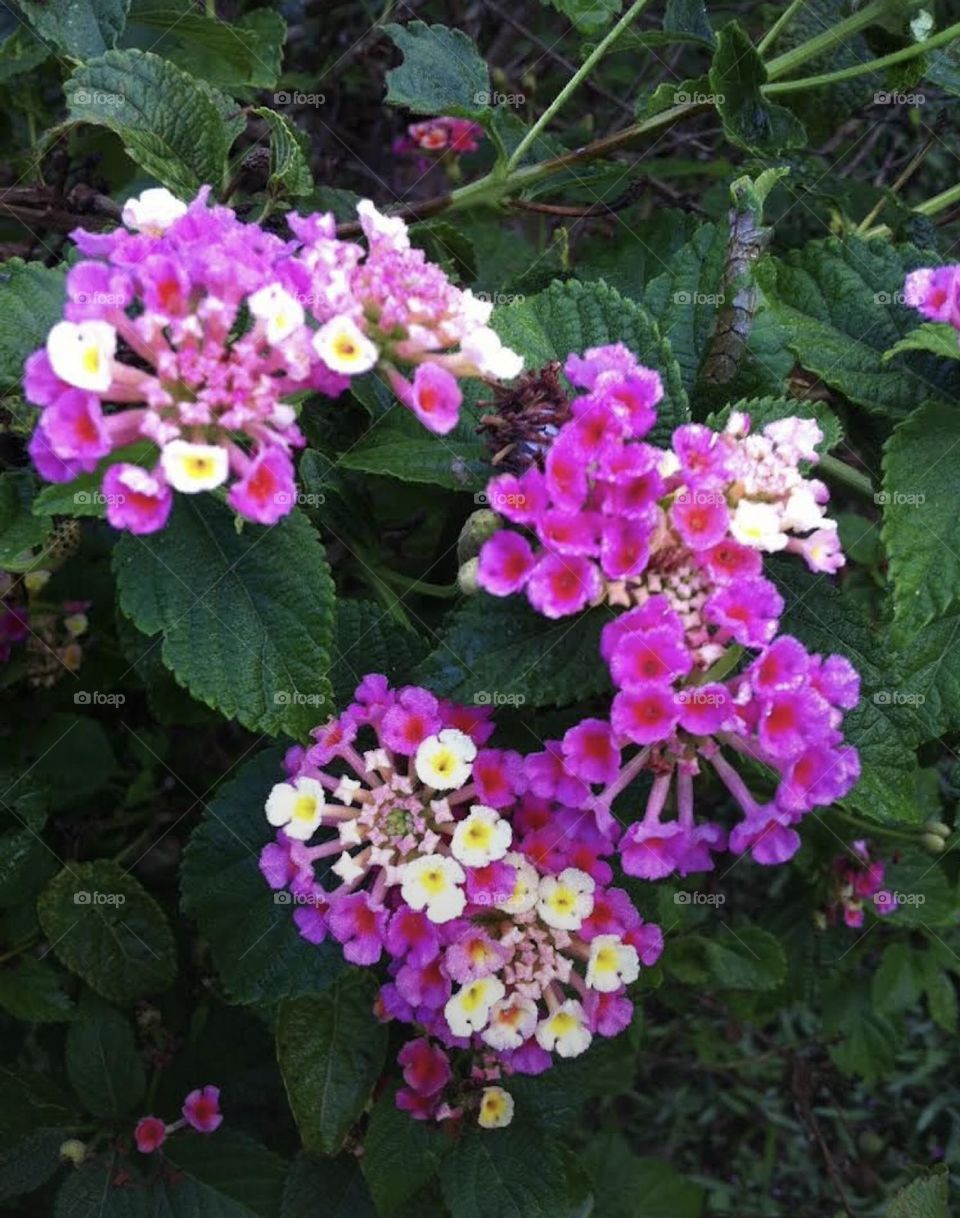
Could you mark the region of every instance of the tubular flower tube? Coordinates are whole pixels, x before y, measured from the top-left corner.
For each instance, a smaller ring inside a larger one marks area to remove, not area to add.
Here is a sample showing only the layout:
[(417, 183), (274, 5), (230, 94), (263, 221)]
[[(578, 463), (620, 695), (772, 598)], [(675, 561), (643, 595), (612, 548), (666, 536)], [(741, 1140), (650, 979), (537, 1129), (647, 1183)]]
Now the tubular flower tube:
[[(419, 687), (392, 689), (382, 675), (364, 677), (346, 711), (314, 731), (314, 745), (288, 755), (287, 780), (274, 786), (265, 813), (279, 833), (261, 853), (260, 868), (270, 887), (291, 892), (299, 933), (316, 944), (330, 934), (353, 964), (387, 966), (377, 1005), (379, 1017), (407, 1022), (417, 1033), (399, 1053), (404, 1080), (396, 1101), (414, 1117), (442, 1119), (474, 1110), (482, 1127), (497, 1128), (512, 1118), (512, 1099), (494, 1084), (513, 1073), (540, 1072), (553, 1060), (583, 1053), (595, 1035), (612, 1036), (628, 1025), (633, 1008), (625, 989), (663, 950), (660, 928), (643, 922), (624, 891), (611, 887), (611, 840), (593, 828), (591, 815), (529, 792), (527, 769), (518, 754), (484, 747), (494, 728), (487, 711), (448, 705)], [(468, 1050), (468, 1075), (453, 1070), (450, 1054)], [(582, 797), (583, 783), (569, 789)]]
[[(558, 428), (543, 460), (522, 471), (493, 477), (485, 495), (490, 507), (523, 532), (505, 529), (493, 534), (479, 553), (478, 582), (489, 593), (502, 597), (524, 590), (535, 610), (554, 619), (603, 601), (625, 607), (642, 602), (649, 595), (663, 591), (681, 608), (704, 609), (706, 624), (752, 647), (771, 641), (780, 598), (760, 574), (763, 553), (784, 550), (799, 553), (813, 570), (833, 572), (843, 563), (835, 523), (825, 516), (826, 486), (803, 475), (799, 464), (816, 460), (822, 434), (815, 421), (797, 418), (775, 420), (753, 435), (747, 415), (735, 411), (722, 433), (695, 423), (676, 428), (669, 450), (644, 442), (663, 392), (658, 374), (642, 366), (620, 343), (568, 357), (564, 370), (569, 381), (586, 392), (570, 401), (571, 418)], [(743, 624), (740, 588), (745, 582), (751, 604)]]
[(294, 238), (285, 240), (252, 223), (244, 223), (227, 207), (208, 205), (208, 186), (188, 206), (163, 189), (149, 190), (123, 208), (124, 226), (107, 235), (77, 230), (72, 235), (84, 258), (68, 272), (65, 317), (51, 328), (44, 346), (26, 360), (25, 395), (43, 410), (29, 447), (36, 469), (48, 481), (63, 482), (94, 470), (103, 458), (138, 441), (152, 442), (160, 456), (151, 470), (124, 461), (109, 466), (102, 487), (110, 524), (144, 534), (164, 527), (176, 493), (198, 493), (229, 485), (228, 502), (239, 514), (270, 525), (290, 511), (296, 499), (291, 454), (304, 443), (290, 398), (312, 391), (336, 398), (358, 376), (378, 366), (394, 385), (401, 400), (429, 429), (442, 434), (456, 425), (461, 398), (458, 377), (511, 378), (523, 363), (487, 325), (492, 307), (456, 287), (411, 244), (403, 221), (385, 217), (367, 200), (357, 206), (368, 248), (338, 239), (332, 215), (289, 216)]

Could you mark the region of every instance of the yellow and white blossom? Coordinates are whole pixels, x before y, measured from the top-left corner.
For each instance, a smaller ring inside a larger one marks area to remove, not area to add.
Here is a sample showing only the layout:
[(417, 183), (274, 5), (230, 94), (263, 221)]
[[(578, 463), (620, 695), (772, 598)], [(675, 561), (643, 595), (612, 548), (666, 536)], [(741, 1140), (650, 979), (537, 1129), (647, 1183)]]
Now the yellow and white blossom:
[(633, 946), (624, 943), (617, 934), (603, 934), (595, 937), (590, 944), (590, 954), (586, 971), (586, 985), (600, 992), (612, 992), (636, 980), (639, 975), (639, 959), (637, 951)]
[(164, 187), (147, 189), (138, 196), (130, 199), (124, 204), (121, 217), (123, 222), (129, 229), (142, 232), (150, 236), (161, 236), (172, 223), (187, 213), (187, 205)]
[(110, 323), (100, 320), (91, 320), (78, 323), (63, 321), (54, 324), (47, 337), (46, 350), (53, 372), (63, 381), (78, 388), (100, 393), (106, 392), (113, 378), (112, 364), (116, 349), (116, 330)]
[(461, 886), (466, 878), (463, 869), (455, 859), (441, 855), (424, 855), (413, 860), (402, 867), (401, 897), (414, 910), (424, 910), (429, 920), (438, 924), (449, 921), (461, 914), (466, 903), (466, 898)]
[(730, 522), (730, 532), (737, 541), (756, 549), (772, 552), (783, 549), (787, 545), (788, 539), (781, 530), (781, 514), (772, 504), (742, 499), (738, 504)]
[(540, 918), (550, 926), (558, 929), (577, 930), (593, 910), (595, 882), (587, 873), (575, 868), (567, 868), (557, 876), (545, 876), (540, 879), (537, 903), (537, 911)]
[(284, 830), (289, 837), (302, 841), (308, 840), (320, 825), (324, 813), (325, 797), (322, 785), (314, 779), (307, 777), (299, 777), (292, 783), (277, 783), (272, 789), (266, 803), (266, 814), (269, 824)]
[(469, 982), (447, 1000), (444, 1010), (445, 1017), (452, 1033), (456, 1036), (468, 1037), (476, 1032), (481, 1032), (487, 1025), (493, 1004), (499, 1001), (505, 995), (505, 986), (497, 977), (490, 976)]
[(512, 841), (512, 829), (508, 821), (504, 820), (497, 811), (484, 805), (473, 805), (466, 819), (457, 824), (451, 843), (451, 851), (454, 857), (466, 866), (483, 867), (504, 857)]
[(266, 323), (266, 338), (272, 346), (282, 341), (303, 325), (305, 316), (303, 307), (297, 299), (288, 292), (278, 283), (273, 283), (252, 294), (247, 301), (251, 314)]
[(349, 316), (344, 315), (333, 318), (320, 327), (313, 336), (312, 343), (315, 352), (331, 370), (350, 375), (357, 375), (368, 371), (374, 367), (379, 357), (378, 349), (366, 336)]
[(535, 868), (524, 855), (518, 852), (509, 852), (504, 857), (504, 861), (514, 868), (515, 874), (514, 888), (512, 893), (503, 895), (503, 899), (494, 902), (497, 908), (513, 914), (525, 913), (533, 909), (537, 904), (539, 892), (539, 876)]
[(509, 997), (496, 1002), (490, 1007), (489, 1020), (481, 1035), (484, 1042), (497, 1051), (507, 1051), (519, 1048), (534, 1032), (537, 1024), (538, 1010), (536, 1003), (530, 998), (515, 992)]
[(536, 1038), (541, 1047), (549, 1052), (556, 1052), (560, 1057), (569, 1058), (578, 1056), (588, 1048), (592, 1040), (592, 1036), (583, 1007), (578, 1001), (571, 999), (564, 1002), (550, 1015), (539, 1023), (536, 1030)]
[(513, 1118), (515, 1105), (513, 1098), (509, 1093), (499, 1086), (491, 1086), (483, 1089), (478, 1117), (478, 1123), (482, 1128), (489, 1129), (502, 1128), (510, 1124)]
[(418, 746), (414, 760), (414, 767), (418, 778), (426, 785), (435, 789), (448, 790), (463, 786), (471, 776), (472, 763), (476, 756), (476, 746), (470, 737), (457, 729), (449, 728), (441, 731), (438, 735), (427, 737)]
[(161, 465), (167, 481), (173, 489), (186, 493), (195, 493), (215, 489), (227, 479), (229, 471), (229, 460), (226, 448), (217, 445), (199, 444), (181, 440), (172, 440), (164, 446), (161, 455)]

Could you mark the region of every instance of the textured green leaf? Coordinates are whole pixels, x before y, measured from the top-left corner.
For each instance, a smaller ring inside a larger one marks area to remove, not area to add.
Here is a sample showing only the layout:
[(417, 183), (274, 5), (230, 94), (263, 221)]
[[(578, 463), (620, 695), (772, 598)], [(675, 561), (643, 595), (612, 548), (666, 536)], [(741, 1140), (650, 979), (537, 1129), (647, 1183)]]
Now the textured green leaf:
[(960, 375), (955, 367), (922, 352), (905, 353), (884, 361), (884, 353), (915, 327), (917, 313), (901, 304), (904, 278), (911, 269), (930, 263), (930, 257), (911, 247), (894, 247), (885, 242), (827, 238), (788, 252), (782, 259), (766, 258), (758, 264), (757, 275), (770, 309), (789, 332), (789, 344), (804, 368), (818, 375), (823, 382), (874, 413), (884, 416), (901, 417), (922, 401), (940, 397), (954, 400), (960, 387)]
[(764, 100), (761, 89), (768, 76), (760, 56), (739, 24), (732, 21), (717, 33), (717, 46), (709, 73), (710, 85), (716, 97), (715, 104), (723, 123), (725, 133), (734, 144), (753, 152), (768, 154), (805, 146), (807, 139), (803, 125), (788, 108)]
[[(667, 1163), (657, 1159), (636, 1156), (619, 1133), (603, 1133), (589, 1143), (583, 1156), (584, 1164), (593, 1181), (598, 1218), (660, 1218), (698, 1218), (702, 1212), (703, 1191)], [(638, 1216), (637, 1200), (642, 1198), (642, 1208)]]
[(280, 1068), (305, 1150), (331, 1155), (339, 1152), (349, 1131), (365, 1107), (385, 1061), (388, 1028), (377, 1020), (372, 1010), (378, 991), (378, 982), (368, 971), (350, 970), (322, 994), (306, 994), (282, 1002), (278, 1015), (277, 1049)]
[(711, 45), (715, 44), (715, 37), (707, 14), (705, 0), (667, 0), (663, 22), (664, 32), (688, 35)]
[(268, 187), (275, 194), (291, 197), (301, 197), (310, 194), (315, 188), (309, 162), (309, 138), (297, 129), (291, 121), (276, 111), (265, 107), (257, 107), (252, 111), (265, 122), (270, 130), (270, 159)]
[(120, 608), (148, 636), (163, 632), (163, 661), (193, 696), (257, 731), (302, 736), (323, 717), (330, 693), (326, 676), (333, 623), (333, 588), (321, 544), (304, 516), (297, 509), (274, 527), (248, 526), (238, 534), (232, 513), (210, 496), (179, 496), (167, 528), (145, 538), (125, 533), (116, 546), (114, 560)]
[(71, 1021), (75, 1014), (74, 1004), (62, 988), (60, 974), (50, 964), (32, 957), (24, 957), (13, 965), (0, 970), (0, 1006), (15, 1018), (28, 1023)]
[(0, 475), (0, 569), (12, 572), (27, 570), (38, 563), (32, 552), (42, 544), (52, 526), (52, 520), (47, 515), (34, 515), (32, 507), (36, 490), (36, 483), (31, 469), (7, 470)]
[(87, 1111), (98, 1117), (110, 1118), (121, 1117), (131, 1112), (142, 1099), (146, 1089), (146, 1076), (129, 1019), (114, 1008), (87, 993), (81, 1001), (78, 1017), (69, 1029), (66, 1042), (66, 1069), (71, 1085)]
[(784, 951), (775, 937), (758, 927), (748, 926), (727, 927), (728, 932), (704, 940), (704, 950), (715, 984), (723, 988), (758, 990), (775, 988), (784, 978), (786, 963)]
[(438, 694), (466, 704), (494, 705), (500, 703), (532, 707), (570, 704), (611, 688), (605, 666), (598, 662), (599, 633), (612, 614), (603, 608), (548, 622), (520, 597), (498, 599), (479, 592), (454, 611), (444, 624), (438, 644), (420, 666), (418, 678)]
[(27, 263), (15, 258), (0, 264), (0, 385), (5, 393), (23, 377), (25, 359), (44, 344), (49, 330), (62, 316), (65, 294), (65, 272), (63, 268), (48, 268), (37, 262)]
[(912, 1182), (896, 1194), (886, 1212), (885, 1218), (950, 1218), (948, 1206), (949, 1175), (946, 1166), (937, 1166), (930, 1173)]
[(823, 1030), (826, 1037), (839, 1039), (829, 1049), (831, 1059), (844, 1074), (861, 1076), (867, 1083), (874, 1082), (894, 1069), (900, 1038), (894, 1024), (885, 1017), (874, 1012), (868, 994), (849, 984), (849, 979), (843, 979), (835, 985), (825, 998), (823, 1017)]
[(129, 0), (20, 0), (19, 6), (40, 38), (73, 59), (86, 60), (99, 55), (115, 46), (126, 25)]
[(919, 742), (950, 733), (960, 727), (960, 614), (955, 612), (938, 618), (904, 640), (898, 635), (890, 639), (889, 651), (896, 659), (889, 673), (885, 694), (886, 698), (904, 708), (910, 720), (914, 738)]
[(579, 279), (585, 282), (601, 279), (624, 296), (642, 302), (646, 287), (657, 277), (670, 274), (674, 259), (692, 242), (699, 229), (695, 216), (678, 209), (665, 208), (654, 210), (648, 220), (617, 240), (611, 240), (609, 235), (586, 237), (577, 243), (573, 252), (575, 270)]
[(13, 908), (26, 902), (51, 876), (56, 868), (56, 857), (33, 828), (24, 828), (5, 833), (0, 838), (0, 909)]
[(443, 1133), (426, 1122), (412, 1120), (406, 1112), (397, 1109), (394, 1094), (388, 1091), (381, 1096), (373, 1108), (364, 1144), (364, 1154), (361, 1160), (362, 1169), (379, 1214), (388, 1218), (435, 1176), (444, 1157), (450, 1149), (450, 1141)]
[(229, 149), (246, 124), (235, 103), (211, 86), (192, 77), (173, 64), (148, 51), (111, 51), (80, 66), (64, 84), (70, 118), (108, 128), (119, 136), (129, 157), (173, 192), (184, 198), (191, 198), (203, 183), (213, 184), (215, 191), (224, 183)]
[(957, 463), (960, 446), (960, 415), (955, 406), (935, 402), (924, 405), (893, 431), (885, 449), (883, 465), (883, 538), (888, 556), (896, 629), (906, 642), (937, 615), (946, 614), (960, 599), (960, 514), (957, 510)]
[(670, 344), (672, 352), (680, 367), (685, 388), (689, 393), (695, 384), (713, 327), (718, 309), (723, 302), (723, 286), (727, 241), (726, 226), (708, 223), (698, 228), (690, 241), (671, 257), (668, 269), (651, 280), (643, 293), (643, 303)]
[(460, 30), (437, 24), (428, 25), (421, 21), (412, 21), (403, 25), (391, 23), (381, 27), (403, 54), (402, 64), (386, 73), (387, 86), (386, 103), (404, 107), (416, 114), (459, 116), (478, 120), (489, 118), (490, 81), (487, 67), (470, 38)]
[(341, 949), (335, 944), (312, 945), (300, 936), (292, 919), (292, 906), (276, 899), (257, 868), (262, 846), (275, 838), (263, 811), (271, 786), (283, 780), (282, 753), (272, 749), (260, 753), (239, 768), (235, 777), (220, 787), (186, 848), (181, 875), (184, 911), (197, 921), (202, 936), (209, 942), (213, 958), (228, 994), (236, 1002), (273, 1004), (288, 996), (324, 989), (344, 970)]
[(163, 990), (171, 983), (175, 970), (174, 941), (162, 910), (136, 879), (112, 861), (103, 859), (92, 862), (71, 862), (50, 883), (40, 897), (37, 908), (41, 926), (59, 960), (107, 1000), (122, 1003)]
[(315, 1218), (318, 1198), (323, 1197), (323, 1218), (376, 1218), (376, 1211), (357, 1159), (348, 1153), (332, 1159), (314, 1159), (304, 1155), (295, 1159), (288, 1176), (283, 1199), (282, 1218)]
[(336, 609), (336, 624), (334, 658), (330, 674), (334, 692), (334, 706), (342, 707), (351, 700), (356, 687), (367, 673), (375, 672), (385, 674), (394, 685), (406, 684), (413, 679), (414, 671), (425, 655), (428, 647), (425, 638), (409, 629), (405, 628), (376, 602), (366, 600), (338, 599)]
[(909, 333), (884, 354), (883, 359), (887, 360), (900, 353), (915, 350), (928, 352), (944, 358), (960, 359), (960, 348), (956, 329), (947, 323), (925, 323)]
[(217, 87), (242, 93), (251, 88), (275, 88), (281, 68), (282, 50), (286, 35), (286, 23), (278, 12), (268, 9), (256, 9), (228, 22), (212, 19), (180, 0), (133, 0), (128, 23), (144, 27), (151, 32), (148, 45), (152, 51), (173, 62), (192, 76)]
[(62, 1165), (58, 1149), (70, 1132), (64, 1128), (53, 1127), (38, 1130), (25, 1137), (17, 1137), (0, 1150), (0, 1201), (32, 1192), (48, 1181)]
[(453, 1218), (552, 1218), (569, 1214), (566, 1197), (564, 1164), (559, 1144), (527, 1128), (514, 1125), (508, 1129), (492, 1131), (471, 1131), (444, 1160), (440, 1170), (443, 1195)]
[(0, 1065), (0, 1089), (4, 1101), (0, 1109), (0, 1136), (3, 1144), (7, 1145), (40, 1129), (70, 1124), (77, 1118), (65, 1105), (65, 1089), (52, 1076), (14, 1066)]
[(559, 12), (568, 17), (579, 33), (586, 37), (591, 37), (603, 33), (621, 11), (623, 0), (541, 0), (543, 4), (548, 4)]
[(621, 341), (636, 354), (641, 363), (656, 370), (663, 380), (664, 397), (658, 407), (659, 421), (649, 437), (655, 444), (667, 438), (676, 427), (689, 419), (689, 406), (680, 371), (669, 344), (648, 312), (636, 302), (626, 299), (605, 283), (582, 283), (574, 280), (563, 283), (556, 282), (543, 292), (495, 310), (492, 323), (505, 344), (523, 355), (526, 370), (536, 369), (553, 360), (563, 361), (570, 352), (580, 353), (589, 347)]

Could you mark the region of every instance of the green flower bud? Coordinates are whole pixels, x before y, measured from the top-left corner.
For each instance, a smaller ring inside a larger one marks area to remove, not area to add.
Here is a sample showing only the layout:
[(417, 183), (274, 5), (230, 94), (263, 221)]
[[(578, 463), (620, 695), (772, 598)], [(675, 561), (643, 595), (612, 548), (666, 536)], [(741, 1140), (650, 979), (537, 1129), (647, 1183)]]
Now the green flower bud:
[(945, 848), (945, 840), (940, 836), (933, 833), (923, 833), (920, 838), (920, 842), (930, 853), (937, 854), (943, 852)]
[(949, 837), (951, 830), (946, 824), (941, 821), (935, 820), (930, 820), (924, 826), (925, 830), (929, 833), (945, 838)]
[(500, 515), (488, 508), (483, 508), (471, 513), (464, 524), (459, 536), (457, 546), (458, 562), (462, 565), (478, 555), (483, 544), (496, 532), (503, 527), (504, 521)]
[(63, 1142), (59, 1149), (59, 1157), (65, 1162), (78, 1166), (84, 1162), (87, 1148), (85, 1143), (74, 1137)]
[(479, 589), (477, 575), (479, 560), (476, 556), (463, 564), (459, 570), (457, 579), (460, 590), (464, 595), (469, 596), (475, 595)]

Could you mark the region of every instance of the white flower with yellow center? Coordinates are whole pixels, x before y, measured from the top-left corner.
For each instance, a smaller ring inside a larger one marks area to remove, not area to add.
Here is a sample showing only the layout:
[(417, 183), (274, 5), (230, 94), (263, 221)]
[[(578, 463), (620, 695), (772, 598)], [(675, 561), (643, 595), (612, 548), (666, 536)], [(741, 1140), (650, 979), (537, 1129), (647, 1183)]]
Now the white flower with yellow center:
[(272, 789), (266, 803), (266, 814), (268, 822), (275, 827), (283, 829), (289, 837), (302, 841), (308, 840), (320, 825), (324, 813), (325, 797), (322, 785), (314, 779), (305, 776), (297, 778), (293, 783), (277, 783)]
[(784, 507), (781, 522), (781, 529), (805, 533), (818, 528), (823, 522), (823, 508), (817, 501), (809, 485), (798, 487), (791, 492)]
[(533, 1034), (537, 1024), (538, 1012), (536, 1004), (532, 999), (516, 993), (491, 1005), (488, 1024), (481, 1034), (483, 1041), (496, 1051), (507, 1051), (517, 1049)]
[(60, 379), (73, 386), (103, 394), (109, 387), (113, 377), (112, 364), (116, 349), (116, 330), (110, 323), (99, 320), (79, 322), (61, 321), (52, 327), (47, 337), (46, 350), (53, 371)]
[(305, 316), (303, 308), (299, 301), (282, 287), (279, 283), (274, 283), (255, 292), (248, 298), (247, 303), (252, 315), (266, 323), (266, 340), (272, 345), (280, 343), (303, 325)]
[(438, 735), (428, 737), (419, 744), (414, 760), (414, 767), (419, 780), (429, 787), (440, 790), (448, 790), (461, 787), (466, 783), (472, 773), (472, 763), (476, 756), (476, 746), (470, 737), (457, 729), (450, 728), (442, 730)]
[(569, 1058), (578, 1056), (588, 1048), (592, 1040), (592, 1036), (583, 1007), (578, 1001), (570, 999), (564, 1002), (550, 1015), (539, 1023), (536, 1029), (536, 1038), (541, 1047), (549, 1052), (556, 1052), (560, 1057)]
[(639, 975), (639, 958), (635, 947), (624, 943), (617, 934), (605, 934), (595, 937), (590, 944), (590, 954), (586, 971), (586, 985), (600, 992), (613, 992), (637, 979)]
[(781, 530), (781, 516), (777, 508), (770, 504), (743, 499), (738, 504), (730, 523), (730, 531), (734, 538), (742, 544), (768, 552), (772, 552), (783, 549), (787, 544), (788, 540)]
[(215, 489), (226, 480), (229, 470), (228, 454), (226, 449), (217, 445), (198, 444), (182, 440), (172, 440), (165, 445), (161, 454), (161, 465), (167, 481), (172, 488), (180, 492), (195, 493)]
[(484, 1089), (482, 1093), (478, 1118), (478, 1123), (482, 1128), (489, 1129), (502, 1128), (510, 1124), (513, 1118), (515, 1105), (513, 1098), (509, 1093), (499, 1086), (491, 1086)]
[(498, 909), (514, 914), (526, 913), (536, 906), (539, 893), (539, 876), (534, 866), (519, 852), (508, 852), (503, 860), (515, 869), (514, 887), (512, 893), (502, 895), (494, 903)]
[(187, 205), (165, 188), (148, 188), (137, 197), (129, 199), (124, 205), (122, 212), (122, 221), (129, 229), (142, 232), (151, 236), (161, 236), (172, 223), (187, 213)]
[(489, 376), (501, 379), (511, 379), (518, 376), (523, 367), (523, 357), (503, 344), (498, 334), (493, 329), (486, 326), (480, 326), (466, 334), (461, 343), (461, 353), (477, 370), (480, 375)]
[(315, 352), (331, 370), (349, 375), (357, 375), (368, 371), (375, 366), (379, 357), (378, 349), (366, 336), (349, 315), (335, 317), (321, 326), (313, 336), (312, 343)]
[(424, 855), (404, 864), (401, 870), (401, 894), (404, 901), (415, 910), (425, 910), (429, 920), (438, 924), (449, 921), (461, 914), (466, 903), (466, 898), (461, 886), (465, 880), (465, 872), (455, 859), (441, 855)]
[(512, 841), (512, 827), (494, 809), (483, 805), (473, 805), (466, 819), (457, 824), (451, 842), (451, 853), (464, 865), (474, 867), (484, 867), (504, 857)]
[(476, 1032), (480, 1032), (487, 1026), (492, 1006), (505, 995), (505, 985), (496, 977), (491, 976), (476, 980), (465, 985), (446, 1002), (444, 1010), (445, 1017), (452, 1033), (456, 1036), (468, 1037)]
[(540, 879), (537, 903), (538, 916), (548, 925), (557, 929), (577, 930), (593, 911), (595, 882), (588, 874), (575, 868), (567, 868), (557, 876), (545, 876)]

